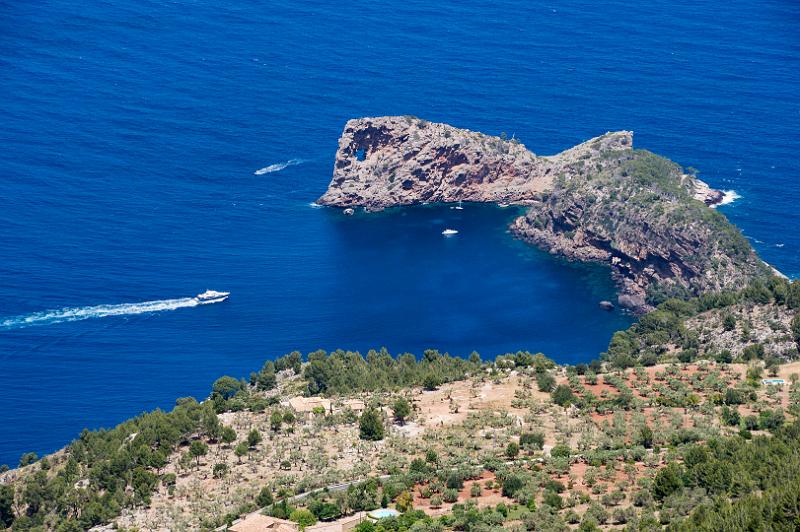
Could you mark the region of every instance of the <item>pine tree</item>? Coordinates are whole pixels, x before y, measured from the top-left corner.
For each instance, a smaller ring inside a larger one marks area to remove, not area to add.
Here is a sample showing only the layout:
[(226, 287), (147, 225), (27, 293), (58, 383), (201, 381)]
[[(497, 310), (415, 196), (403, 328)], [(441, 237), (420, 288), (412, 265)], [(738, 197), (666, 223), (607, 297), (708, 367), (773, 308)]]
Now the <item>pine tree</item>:
[(359, 422), (360, 439), (375, 441), (382, 440), (384, 437), (384, 428), (381, 416), (375, 408), (369, 407), (362, 415)]

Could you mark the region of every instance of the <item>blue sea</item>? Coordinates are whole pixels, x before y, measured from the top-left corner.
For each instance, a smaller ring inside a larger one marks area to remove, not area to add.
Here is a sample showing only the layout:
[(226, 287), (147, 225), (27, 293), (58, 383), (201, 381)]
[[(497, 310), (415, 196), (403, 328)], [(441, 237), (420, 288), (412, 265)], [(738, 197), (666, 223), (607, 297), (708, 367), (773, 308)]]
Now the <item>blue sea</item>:
[[(386, 348), (417, 353), (429, 347), (464, 356), (475, 350), (488, 357), (520, 349), (543, 352), (561, 362), (588, 361), (604, 349), (612, 332), (631, 323), (629, 315), (599, 311), (597, 301), (613, 297), (614, 289), (603, 267), (569, 264), (515, 241), (505, 229), (515, 210), (465, 204), (463, 210), (429, 206), (351, 217), (310, 205), (329, 184), (339, 134), (348, 118), (405, 113), (488, 133), (513, 135), (539, 154), (551, 154), (610, 130), (633, 129), (636, 144), (698, 169), (707, 183), (742, 196), (721, 210), (744, 231), (763, 258), (789, 276), (800, 276), (800, 4), (792, 1), (626, 1), (356, 2), (65, 1), (1, 2), (0, 9), (0, 259), (0, 463), (15, 464), (23, 451), (51, 452), (86, 428), (108, 427), (144, 410), (171, 407), (176, 396), (206, 396), (211, 382), (223, 373), (243, 377), (267, 360), (293, 350)], [(223, 305), (193, 306), (187, 298), (209, 288), (233, 293)], [(460, 230), (453, 238), (440, 235), (446, 227)]]

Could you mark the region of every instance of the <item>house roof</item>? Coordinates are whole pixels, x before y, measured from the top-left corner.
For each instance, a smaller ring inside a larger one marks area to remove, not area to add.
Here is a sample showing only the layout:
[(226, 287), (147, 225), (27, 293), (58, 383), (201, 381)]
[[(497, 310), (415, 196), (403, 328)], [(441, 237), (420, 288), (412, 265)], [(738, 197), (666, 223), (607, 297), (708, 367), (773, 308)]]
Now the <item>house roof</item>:
[(294, 522), (276, 518), (258, 513), (252, 513), (232, 525), (229, 530), (233, 532), (295, 532), (299, 531), (299, 526)]
[(366, 405), (365, 406), (365, 402), (359, 399), (349, 399), (342, 402), (344, 407), (349, 407), (355, 411), (364, 410)]
[(315, 407), (323, 407), (326, 411), (330, 410), (331, 403), (330, 400), (320, 397), (292, 397), (288, 402), (291, 407), (297, 412), (303, 413), (308, 412), (312, 412)]

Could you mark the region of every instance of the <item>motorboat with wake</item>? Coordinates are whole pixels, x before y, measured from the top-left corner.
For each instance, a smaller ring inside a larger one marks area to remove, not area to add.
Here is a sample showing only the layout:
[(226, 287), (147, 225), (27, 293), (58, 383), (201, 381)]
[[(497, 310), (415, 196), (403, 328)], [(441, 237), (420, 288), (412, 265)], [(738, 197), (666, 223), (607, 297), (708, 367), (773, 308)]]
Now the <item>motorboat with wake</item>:
[(217, 303), (225, 301), (229, 296), (231, 292), (220, 292), (212, 290), (207, 290), (202, 293), (197, 295), (194, 299), (200, 304), (206, 304)]

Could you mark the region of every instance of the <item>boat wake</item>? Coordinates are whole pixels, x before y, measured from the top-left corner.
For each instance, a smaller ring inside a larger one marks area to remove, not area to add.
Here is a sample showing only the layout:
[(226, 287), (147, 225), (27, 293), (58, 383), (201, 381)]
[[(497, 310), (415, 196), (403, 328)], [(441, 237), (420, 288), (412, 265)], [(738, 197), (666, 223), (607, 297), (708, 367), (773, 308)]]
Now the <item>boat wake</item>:
[(288, 167), (297, 165), (301, 164), (306, 161), (302, 159), (290, 159), (290, 160), (279, 163), (272, 164), (255, 171), (253, 175), (263, 175), (280, 171)]
[(198, 299), (191, 297), (177, 299), (159, 300), (136, 303), (92, 306), (72, 308), (64, 308), (60, 310), (44, 311), (0, 320), (0, 330), (9, 330), (32, 326), (53, 324), (114, 316), (132, 315), (166, 311), (199, 305)]

